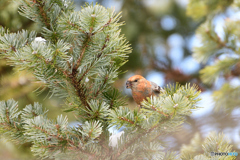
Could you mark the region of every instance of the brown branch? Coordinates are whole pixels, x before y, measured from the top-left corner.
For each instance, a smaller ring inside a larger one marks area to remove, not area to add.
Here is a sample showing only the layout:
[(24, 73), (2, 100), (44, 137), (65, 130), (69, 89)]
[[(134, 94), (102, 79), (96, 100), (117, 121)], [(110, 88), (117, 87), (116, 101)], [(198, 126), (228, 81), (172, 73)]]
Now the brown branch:
[(43, 7), (44, 9), (44, 2), (39, 0), (32, 0), (33, 3), (38, 4), (34, 6), (37, 6), (40, 11), (40, 14), (43, 19), (44, 22), (48, 29), (50, 29), (50, 25), (49, 21), (50, 21), (48, 17), (47, 16), (47, 15), (44, 10)]
[(6, 110), (6, 117), (9, 124), (10, 124), (9, 112), (7, 108)]
[(218, 48), (220, 48), (224, 47), (232, 50), (235, 51), (235, 48), (230, 46), (226, 45), (226, 43), (222, 41), (218, 35), (216, 35), (217, 37), (217, 39), (212, 36), (209, 30), (206, 30), (206, 32), (210, 39), (214, 41), (218, 44)]
[(112, 16), (106, 24), (104, 24), (104, 26), (100, 28), (97, 32), (101, 32), (103, 30), (108, 26), (109, 26), (110, 22), (111, 24), (112, 18)]
[[(84, 149), (77, 146), (75, 146), (73, 145), (75, 144), (74, 141), (70, 140), (67, 137), (66, 139), (61, 137), (59, 137), (59, 132), (58, 135), (54, 135), (50, 134), (45, 130), (39, 127), (35, 126), (35, 128), (40, 130), (44, 133), (48, 134), (49, 136), (54, 137), (61, 141), (65, 141), (64, 140), (68, 142), (74, 146), (72, 146), (66, 146), (66, 148), (72, 150), (81, 151), (83, 153), (89, 155), (87, 156), (96, 157), (100, 157), (90, 152), (85, 151)], [(57, 148), (57, 147), (61, 148), (60, 146), (52, 145), (48, 145), (46, 146), (42, 145), (39, 147), (46, 148)], [(57, 123), (57, 125), (55, 125), (57, 129), (58, 131), (60, 126)]]
[[(73, 150), (74, 152), (74, 150), (78, 152), (80, 151), (84, 154), (88, 155), (89, 157), (94, 158), (95, 156), (95, 160), (97, 157), (97, 159), (101, 157), (102, 156), (98, 156), (90, 152), (88, 152), (82, 149), (83, 148), (78, 148), (70, 146), (65, 147), (70, 150)], [(42, 144), (38, 147), (42, 148), (46, 148), (44, 149), (48, 148), (53, 150), (54, 149), (61, 149), (62, 147), (61, 146), (51, 145), (44, 145)]]
[(92, 66), (93, 63), (92, 62), (88, 69), (85, 70), (85, 71), (80, 78), (79, 77), (78, 83), (80, 83), (84, 77), (89, 71)]
[(5, 122), (1, 123), (0, 124), (2, 126), (9, 126), (9, 123)]
[(90, 108), (90, 107), (88, 103), (87, 102), (86, 88), (85, 87), (83, 83), (82, 85), (79, 81), (78, 79), (77, 81), (77, 70), (73, 68), (72, 74), (68, 77), (71, 79), (72, 86), (73, 85), (76, 90), (77, 95), (80, 99), (83, 105), (88, 107), (89, 110)]
[(91, 19), (90, 30), (90, 34), (92, 34), (94, 21), (95, 21), (96, 15), (94, 14), (90, 17), (93, 17)]
[(82, 30), (79, 26), (69, 21), (67, 21), (68, 24), (80, 31), (85, 34), (86, 32)]
[(168, 119), (170, 118), (168, 118), (162, 121), (162, 122), (154, 126), (147, 131), (142, 133), (134, 138), (124, 145), (125, 146), (121, 148), (123, 149), (119, 149), (119, 152), (115, 155), (117, 156), (113, 158), (115, 159), (119, 159), (118, 158), (124, 151), (128, 149), (128, 147), (130, 147), (135, 141), (139, 139), (143, 136), (151, 132), (156, 128), (162, 124)]
[(11, 127), (10, 123), (4, 122), (5, 123), (0, 123), (1, 127), (5, 126), (3, 127), (7, 130), (11, 130), (12, 126)]
[(80, 56), (77, 61), (77, 63), (75, 67), (75, 69), (79, 69), (78, 68), (80, 65), (82, 60), (87, 47), (88, 47), (88, 43), (89, 43), (91, 39), (91, 35), (89, 34), (87, 34), (87, 39), (81, 52)]
[[(52, 137), (56, 138), (61, 141), (66, 141), (73, 145), (75, 144), (74, 141), (67, 138), (60, 137), (59, 134), (59, 133), (56, 135), (51, 134), (47, 131), (46, 130), (41, 128), (42, 127), (34, 126), (35, 129), (37, 129), (46, 134), (50, 136), (48, 137)], [(83, 151), (84, 150), (76, 146), (74, 146), (75, 150), (79, 150)], [(55, 125), (58, 131), (59, 131), (59, 127), (61, 127), (57, 124), (58, 125)], [(46, 139), (50, 141), (51, 141), (51, 138)], [(58, 146), (53, 146), (56, 147)]]
[[(4, 127), (5, 128), (5, 130), (11, 130), (12, 128), (15, 128), (17, 131), (21, 131), (21, 129), (17, 127), (16, 122), (13, 122), (13, 126), (10, 124), (10, 122), (4, 122), (4, 123), (0, 123), (1, 127)], [(13, 127), (14, 126), (14, 127)]]
[[(93, 25), (95, 18), (95, 16), (92, 16), (90, 27), (89, 33), (87, 33), (87, 38), (82, 51), (80, 55), (80, 57), (77, 61), (77, 65), (73, 68), (78, 69), (78, 67), (79, 67), (82, 60), (87, 47), (88, 47), (88, 43), (90, 42), (91, 38), (94, 34), (92, 33), (93, 29)], [(85, 31), (84, 33), (86, 34)]]
[(15, 46), (11, 46), (11, 48), (15, 53), (16, 51), (16, 50)]
[[(106, 44), (109, 40), (109, 35), (107, 35), (104, 43), (101, 50), (100, 54), (98, 54), (97, 58), (100, 58), (102, 55), (103, 51), (107, 46), (107, 44)], [(98, 89), (98, 90), (95, 95), (95, 99), (97, 97), (99, 93), (102, 88), (106, 83), (108, 79), (108, 74), (105, 78), (104, 82), (102, 84)]]
[[(80, 57), (77, 61), (77, 66), (76, 64), (75, 69), (77, 69), (79, 67), (82, 60), (82, 59), (87, 47), (88, 47), (88, 43), (90, 42), (91, 38), (94, 34), (95, 34), (97, 33), (92, 33), (93, 29), (93, 25), (95, 18), (96, 17), (92, 16), (91, 27), (90, 26), (90, 31), (87, 35), (87, 39), (84, 46), (82, 51), (80, 55)], [(101, 50), (101, 52), (97, 57), (99, 58), (102, 54), (102, 52), (107, 45), (106, 44), (109, 40), (109, 35), (107, 35), (103, 46)], [(105, 28), (105, 27), (109, 26), (110, 23), (112, 19), (111, 17), (108, 22), (97, 32), (99, 32)], [(70, 23), (72, 22), (67, 22), (71, 25), (75, 27), (75, 24)], [(84, 31), (79, 28), (76, 28), (79, 30), (84, 33), (85, 33)], [(82, 79), (81, 77), (79, 81), (83, 80)], [(85, 77), (85, 74), (89, 71), (85, 70), (87, 71), (84, 75)]]
[(70, 77), (69, 76), (68, 72), (62, 69), (55, 65), (57, 64), (53, 63), (53, 61), (49, 61), (45, 59), (42, 55), (36, 54), (35, 55), (35, 56), (45, 62), (46, 66), (47, 65), (49, 64), (54, 66), (57, 70), (57, 71), (60, 70), (66, 77)]
[(134, 122), (130, 120), (125, 117), (117, 117), (120, 119), (128, 122), (132, 124), (134, 124)]
[[(12, 126), (9, 115), (9, 111), (10, 110), (6, 109), (6, 114), (7, 122), (4, 123), (0, 123), (0, 124), (10, 128), (12, 128)], [(20, 129), (16, 126), (16, 122), (13, 122), (13, 124), (14, 128), (18, 131), (20, 131)]]
[(157, 107), (151, 106), (151, 110), (152, 109), (157, 112), (167, 117), (170, 116), (164, 113), (165, 112), (159, 111), (155, 108)]
[(163, 135), (163, 132), (159, 132), (159, 134), (153, 138), (152, 137), (152, 141), (151, 139), (150, 142), (154, 142), (157, 138)]
[[(165, 73), (165, 78), (168, 82), (170, 79), (170, 81), (174, 80), (173, 81), (181, 83), (184, 83), (196, 78), (196, 79), (200, 79), (198, 77), (190, 75), (185, 75), (184, 73), (177, 69), (173, 69), (169, 66), (165, 65), (164, 62), (157, 62), (152, 58), (151, 61), (152, 63), (151, 64), (153, 68), (164, 73)], [(164, 66), (160, 66), (160, 64), (161, 64)], [(159, 64), (157, 63), (161, 63)]]
[(108, 76), (106, 76), (104, 81), (100, 87), (98, 88), (97, 92), (96, 92), (94, 97), (96, 98), (100, 92), (100, 89), (101, 91), (103, 87), (106, 83), (108, 79)]
[[(103, 46), (100, 53), (97, 55), (97, 58), (100, 58), (102, 55), (104, 48), (108, 47), (107, 46), (106, 44), (109, 40), (109, 35), (107, 35)], [(78, 81), (79, 84), (84, 77), (89, 71), (93, 65), (93, 64), (96, 60), (95, 58), (91, 64), (88, 69), (85, 70), (85, 71)], [(82, 59), (82, 57), (80, 57), (80, 59), (79, 59), (76, 67), (78, 67), (74, 69), (77, 69), (79, 67), (81, 59)], [(83, 55), (85, 51), (86, 44), (83, 51), (84, 51), (84, 52), (81, 53), (81, 56), (84, 56)], [(87, 43), (89, 43), (88, 40)]]

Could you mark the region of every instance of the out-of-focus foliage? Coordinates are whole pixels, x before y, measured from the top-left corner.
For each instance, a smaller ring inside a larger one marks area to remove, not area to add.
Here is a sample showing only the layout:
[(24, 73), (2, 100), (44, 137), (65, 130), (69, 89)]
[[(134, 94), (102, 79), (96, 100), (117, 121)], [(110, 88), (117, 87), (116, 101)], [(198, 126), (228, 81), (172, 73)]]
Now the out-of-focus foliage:
[(153, 71), (155, 71), (159, 74), (163, 74), (164, 79), (162, 84), (166, 84), (170, 82), (177, 82), (184, 84), (189, 81), (197, 83), (198, 79), (197, 73), (198, 69), (193, 67), (191, 71), (192, 72), (184, 71), (183, 62), (190, 58), (191, 50), (190, 41), (198, 24), (186, 16), (185, 11), (185, 7), (181, 5), (181, 2), (173, 0), (167, 1), (157, 1), (157, 0), (150, 2), (142, 0), (143, 1), (135, 1), (132, 0), (128, 1), (123, 1), (122, 12), (123, 10), (123, 20), (129, 25), (123, 27), (123, 32), (125, 32), (128, 39), (133, 47), (133, 52), (129, 58), (129, 62), (124, 67), (124, 69), (128, 69), (132, 72), (147, 76)]
[[(21, 74), (17, 73), (13, 74), (14, 72), (12, 68), (12, 67), (6, 65), (6, 61), (3, 59), (0, 60), (0, 99), (6, 99), (10, 98), (23, 99), (23, 103), (27, 101), (32, 103), (29, 92), (30, 93), (40, 85), (36, 84), (30, 84), (29, 81), (30, 77), (31, 79), (31, 75), (24, 72)], [(0, 26), (2, 26), (6, 28), (10, 31), (15, 32), (18, 30), (23, 28), (28, 29), (37, 29), (37, 26), (31, 21), (24, 17), (20, 15), (19, 15), (18, 11), (19, 3), (9, 0), (2, 0), (0, 3)], [(0, 34), (3, 35), (5, 29), (1, 28)]]
[(187, 15), (195, 19), (196, 20), (203, 18), (211, 18), (215, 15), (221, 13), (219, 12), (224, 12), (233, 2), (235, 0), (226, 0), (228, 1), (222, 0), (224, 1), (218, 0), (210, 0), (212, 1), (206, 0), (189, 0), (188, 6), (187, 9)]
[(216, 104), (216, 108), (214, 108), (218, 111), (223, 110), (221, 111), (226, 111), (230, 112), (236, 108), (238, 108), (240, 103), (239, 94), (240, 96), (240, 90), (239, 86), (235, 87), (230, 85), (229, 83), (225, 83), (221, 88), (213, 93), (214, 100)]
[[(196, 31), (196, 35), (200, 41), (193, 49), (193, 57), (205, 66), (200, 72), (200, 77), (202, 82), (209, 86), (214, 90), (212, 95), (214, 102), (214, 110), (218, 112), (203, 116), (210, 119), (200, 123), (210, 124), (211, 127), (218, 131), (225, 131), (229, 128), (231, 128), (230, 134), (233, 130), (238, 129), (239, 123), (239, 117), (237, 113), (239, 109), (240, 103), (239, 99), (240, 95), (239, 81), (240, 75), (239, 69), (240, 53), (239, 39), (240, 39), (239, 29), (240, 18), (239, 20), (240, 6), (239, 1), (223, 1), (219, 0), (209, 1), (205, 1), (191, 0), (187, 8), (187, 14), (194, 19), (202, 19), (203, 21)], [(234, 137), (239, 137), (239, 130), (232, 135), (232, 143), (235, 149), (239, 150), (239, 144)], [(215, 119), (213, 122), (210, 118)], [(208, 145), (204, 147), (207, 149)]]
[[(44, 91), (41, 83), (29, 83), (33, 78), (32, 74), (26, 71), (19, 72), (18, 68), (13, 69), (12, 67), (8, 65), (5, 59), (0, 59), (0, 100), (4, 100), (12, 98), (19, 100), (19, 103), (25, 105), (33, 102), (40, 98), (40, 101), (49, 106), (55, 106), (62, 103), (59, 99), (58, 102), (55, 99), (49, 100), (47, 95), (48, 91)], [(37, 24), (23, 16), (19, 15), (18, 11), (19, 3), (18, 1), (6, 0), (2, 0), (0, 3), (0, 26), (5, 27), (0, 29), (1, 37), (6, 31), (15, 32), (22, 29), (39, 30), (39, 26)], [(53, 107), (49, 107), (56, 112), (59, 108), (55, 107), (55, 110)], [(36, 90), (38, 92), (32, 92)], [(1, 57), (1, 52), (0, 55)], [(39, 94), (42, 93), (44, 94)]]
[(15, 32), (19, 30), (25, 28), (23, 29), (28, 29), (32, 30), (33, 29), (37, 29), (38, 27), (37, 25), (28, 19), (20, 15), (19, 15), (18, 11), (19, 3), (18, 1), (10, 0), (1, 0), (0, 3), (0, 26), (3, 26)]
[(234, 156), (213, 156), (212, 157), (211, 152), (223, 153), (221, 152), (226, 153), (233, 152), (232, 145), (228, 144), (231, 142), (225, 138), (224, 134), (218, 134), (214, 132), (211, 132), (204, 140), (201, 138), (199, 133), (196, 133), (189, 145), (183, 145), (181, 149), (181, 158), (182, 160), (186, 160), (195, 159), (193, 160), (212, 159), (231, 160), (236, 159), (236, 157)]
[[(222, 79), (223, 83), (217, 84), (223, 86), (217, 89), (220, 89), (214, 92), (213, 95), (215, 102), (215, 109), (219, 111), (222, 110), (226, 110), (230, 112), (234, 110), (234, 108), (239, 108), (240, 102), (239, 104), (240, 89), (238, 84), (234, 85), (231, 80), (239, 81), (240, 74), (239, 70), (240, 52), (240, 40), (239, 27), (240, 21), (239, 17), (232, 16), (235, 14), (239, 14), (240, 10), (239, 8), (240, 6), (238, 1), (222, 1), (218, 0), (214, 1), (201, 1), (192, 0), (188, 6), (188, 11), (190, 16), (195, 17), (199, 12), (193, 8), (199, 3), (204, 3), (205, 8), (208, 8), (208, 11), (206, 15), (206, 19), (197, 30), (196, 33), (200, 39), (201, 45), (193, 49), (194, 54), (193, 55), (198, 61), (208, 65), (200, 71), (202, 81), (207, 84), (213, 85), (217, 83), (216, 79)], [(222, 16), (221, 24), (215, 19)], [(217, 27), (222, 29), (222, 31), (217, 30)]]

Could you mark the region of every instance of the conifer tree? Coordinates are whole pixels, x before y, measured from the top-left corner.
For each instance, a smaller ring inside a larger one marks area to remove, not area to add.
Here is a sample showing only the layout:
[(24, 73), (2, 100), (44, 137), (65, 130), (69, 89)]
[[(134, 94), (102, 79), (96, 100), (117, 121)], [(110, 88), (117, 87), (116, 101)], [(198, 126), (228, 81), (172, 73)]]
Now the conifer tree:
[[(197, 160), (216, 160), (232, 160), (236, 159), (236, 156), (233, 156), (227, 154), (230, 153), (234, 150), (232, 148), (233, 146), (229, 144), (231, 142), (223, 135), (225, 134), (218, 134), (214, 132), (212, 132), (203, 140), (197, 132), (189, 145), (183, 145), (181, 149), (181, 159), (184, 160), (188, 160), (192, 159)], [(223, 154), (224, 155), (211, 155), (211, 152)], [(235, 155), (235, 151), (234, 154)]]
[[(204, 1), (194, 0), (190, 0), (187, 9), (187, 14), (194, 19), (203, 22), (199, 27), (196, 32), (197, 37), (200, 38), (200, 42), (201, 44), (193, 49), (193, 57), (206, 66), (200, 71), (201, 80), (207, 85), (212, 86), (213, 89), (217, 83), (217, 79), (223, 79), (224, 83), (219, 82), (222, 86), (217, 90), (213, 92), (213, 98), (215, 102), (215, 111), (224, 111), (230, 113), (239, 106), (239, 86), (231, 84), (231, 80), (235, 78), (239, 79), (239, 35), (238, 31), (239, 25), (239, 20), (232, 17), (229, 11), (235, 12), (239, 11), (239, 1), (219, 1), (221, 0), (212, 1), (202, 0)], [(232, 159), (236, 159), (236, 156), (210, 156), (209, 152), (226, 153), (233, 152), (232, 145), (229, 145), (229, 142), (222, 133), (218, 134), (212, 131), (204, 141), (200, 135), (197, 132), (189, 145), (183, 145), (181, 149), (181, 159)], [(223, 27), (223, 32), (216, 32), (217, 21), (216, 18), (218, 18), (223, 15), (225, 18), (221, 27)]]
[[(195, 85), (187, 84), (183, 86), (178, 84), (166, 86), (159, 97), (151, 97), (141, 103), (143, 107), (139, 110), (131, 110), (125, 106), (126, 98), (116, 89), (112, 85), (121, 72), (119, 68), (126, 63), (128, 55), (132, 50), (119, 28), (124, 23), (119, 21), (121, 14), (116, 14), (113, 9), (107, 9), (100, 5), (86, 4), (81, 11), (74, 11), (74, 7), (69, 0), (21, 0), (20, 14), (28, 18), (42, 27), (40, 32), (22, 30), (11, 34), (7, 29), (1, 28), (0, 33), (0, 56), (7, 59), (10, 65), (17, 66), (22, 70), (26, 70), (33, 73), (38, 81), (42, 81), (49, 88), (51, 94), (66, 99), (66, 112), (70, 112), (79, 120), (79, 125), (74, 127), (69, 126), (67, 117), (59, 116), (54, 120), (48, 119), (46, 110), (38, 102), (28, 105), (22, 110), (18, 110), (18, 102), (12, 99), (0, 102), (0, 134), (19, 144), (32, 143), (31, 150), (34, 155), (42, 158), (73, 159), (100, 159), (104, 160), (129, 159), (169, 159), (180, 158), (175, 152), (166, 152), (161, 138), (170, 133), (175, 132), (180, 128), (186, 116), (191, 114), (192, 110), (197, 109), (198, 96), (200, 93)], [(114, 146), (111, 142), (109, 127), (123, 128), (124, 132)]]
[[(238, 107), (240, 103), (239, 98), (240, 89), (239, 85), (232, 85), (231, 82), (232, 79), (238, 80), (240, 75), (239, 68), (240, 70), (239, 59), (239, 40), (240, 36), (239, 31), (239, 18), (235, 18), (231, 15), (239, 11), (240, 4), (239, 1), (220, 1), (222, 0), (211, 1), (203, 0), (205, 1), (191, 0), (188, 6), (187, 10), (187, 14), (193, 18), (197, 20), (204, 20), (197, 30), (196, 33), (200, 39), (201, 45), (194, 48), (193, 51), (195, 59), (202, 63), (206, 65), (200, 72), (202, 81), (208, 85), (214, 85), (217, 79), (221, 79), (224, 81), (219, 89), (213, 93), (213, 97), (215, 101), (215, 109), (219, 111), (225, 110), (229, 112)], [(216, 28), (218, 24), (216, 18), (221, 16), (225, 18), (222, 24), (221, 23), (222, 31), (217, 33)]]

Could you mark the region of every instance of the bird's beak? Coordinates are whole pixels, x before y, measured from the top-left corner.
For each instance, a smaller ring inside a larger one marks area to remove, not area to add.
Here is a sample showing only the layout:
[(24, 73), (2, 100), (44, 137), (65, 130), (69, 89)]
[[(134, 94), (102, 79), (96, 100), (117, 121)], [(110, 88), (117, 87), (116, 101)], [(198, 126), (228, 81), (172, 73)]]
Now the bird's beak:
[(131, 88), (131, 83), (132, 82), (128, 81), (126, 83), (126, 88)]

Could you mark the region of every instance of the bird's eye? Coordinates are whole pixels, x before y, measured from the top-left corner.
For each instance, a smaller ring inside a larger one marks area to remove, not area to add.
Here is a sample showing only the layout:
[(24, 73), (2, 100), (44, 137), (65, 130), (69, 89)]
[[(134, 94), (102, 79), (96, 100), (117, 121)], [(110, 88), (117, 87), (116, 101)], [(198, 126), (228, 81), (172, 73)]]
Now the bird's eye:
[(137, 82), (138, 80), (137, 79), (133, 82)]

